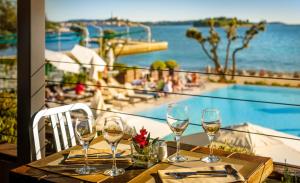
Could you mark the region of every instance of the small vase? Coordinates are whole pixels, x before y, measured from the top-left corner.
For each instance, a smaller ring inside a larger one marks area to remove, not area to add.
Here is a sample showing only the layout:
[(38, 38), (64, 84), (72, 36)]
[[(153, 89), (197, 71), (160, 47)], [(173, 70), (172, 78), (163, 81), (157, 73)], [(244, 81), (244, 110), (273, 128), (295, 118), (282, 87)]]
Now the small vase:
[(155, 164), (155, 160), (153, 156), (152, 157), (149, 153), (147, 154), (141, 154), (137, 152), (134, 152), (132, 155), (132, 160), (133, 164), (135, 167), (148, 168), (154, 165)]
[[(133, 166), (143, 168), (148, 168), (154, 165), (154, 164), (158, 162), (158, 159), (157, 152), (156, 148), (153, 148), (153, 145), (146, 147), (145, 148), (143, 151), (138, 151), (133, 147), (135, 146), (131, 145), (132, 151), (132, 160)], [(142, 152), (144, 153), (141, 153)]]

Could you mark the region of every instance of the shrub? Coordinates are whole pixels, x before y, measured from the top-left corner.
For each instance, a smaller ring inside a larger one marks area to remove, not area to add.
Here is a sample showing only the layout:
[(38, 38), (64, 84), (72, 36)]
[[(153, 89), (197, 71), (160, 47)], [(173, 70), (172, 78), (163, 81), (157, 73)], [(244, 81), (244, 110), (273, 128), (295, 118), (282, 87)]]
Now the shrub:
[(64, 73), (63, 77), (63, 81), (62, 81), (65, 85), (72, 86), (79, 82), (81, 83), (85, 83), (87, 81), (88, 77), (86, 73), (82, 72), (78, 74), (70, 73)]
[(270, 84), (273, 86), (280, 86), (282, 85), (276, 82), (274, 82)]
[(162, 70), (166, 69), (166, 65), (164, 61), (158, 60), (154, 62), (151, 64), (151, 69), (154, 70)]
[(67, 85), (72, 85), (77, 83), (78, 79), (77, 74), (64, 73), (63, 78), (63, 83)]
[(111, 29), (106, 29), (108, 30), (104, 30), (103, 34), (104, 32), (104, 38), (111, 39), (116, 38), (114, 37), (118, 34), (117, 33), (115, 30)]
[(88, 78), (87, 73), (83, 72), (82, 72), (78, 74), (77, 77), (77, 82), (84, 83), (86, 82)]
[[(17, 132), (16, 127), (17, 129), (17, 124), (16, 120), (17, 114), (17, 104), (16, 93), (3, 92), (1, 93), (0, 94), (0, 134), (1, 132), (0, 139), (0, 143), (16, 143), (17, 137), (16, 139)], [(10, 97), (14, 97), (15, 98), (10, 98)]]
[(166, 67), (173, 70), (174, 69), (178, 67), (179, 66), (175, 60), (169, 60), (165, 61), (165, 63)]

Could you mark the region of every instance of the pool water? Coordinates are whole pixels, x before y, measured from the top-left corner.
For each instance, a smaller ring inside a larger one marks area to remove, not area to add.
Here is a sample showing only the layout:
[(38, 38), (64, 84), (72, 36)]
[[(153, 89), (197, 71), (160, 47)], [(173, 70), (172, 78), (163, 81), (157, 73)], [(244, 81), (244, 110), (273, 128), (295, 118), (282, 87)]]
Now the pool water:
[[(222, 125), (224, 127), (226, 126), (248, 122), (297, 136), (300, 136), (300, 106), (293, 106), (273, 104), (259, 103), (218, 99), (198, 97), (193, 97), (180, 101), (179, 103), (189, 106), (190, 112), (190, 122), (200, 124), (201, 112), (204, 108), (217, 108), (221, 111)], [(265, 101), (271, 102), (295, 104), (300, 105), (300, 89), (292, 88), (257, 86), (232, 85), (230, 86), (202, 94), (204, 95), (243, 99)], [(137, 114), (153, 117), (165, 118), (166, 114), (167, 104), (165, 104), (149, 110), (140, 112)], [(185, 131), (184, 135), (196, 133), (203, 131), (201, 127), (193, 125), (189, 125), (188, 129)], [(159, 121), (164, 123), (166, 121)]]

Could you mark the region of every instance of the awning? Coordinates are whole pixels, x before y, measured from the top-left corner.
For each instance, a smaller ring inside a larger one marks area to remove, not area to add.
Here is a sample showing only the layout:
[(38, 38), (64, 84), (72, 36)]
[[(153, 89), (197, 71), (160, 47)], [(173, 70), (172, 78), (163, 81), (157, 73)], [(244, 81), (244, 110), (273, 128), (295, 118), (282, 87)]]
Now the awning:
[(80, 71), (80, 65), (75, 61), (68, 56), (66, 54), (49, 50), (45, 50), (45, 59), (48, 61), (59, 70), (66, 71), (66, 72), (79, 73)]
[(106, 62), (94, 51), (90, 49), (79, 45), (75, 45), (75, 47), (71, 50), (71, 54), (81, 63), (83, 67), (91, 69), (90, 72), (90, 77), (96, 80), (98, 80), (98, 72), (103, 72), (105, 68), (106, 64)]

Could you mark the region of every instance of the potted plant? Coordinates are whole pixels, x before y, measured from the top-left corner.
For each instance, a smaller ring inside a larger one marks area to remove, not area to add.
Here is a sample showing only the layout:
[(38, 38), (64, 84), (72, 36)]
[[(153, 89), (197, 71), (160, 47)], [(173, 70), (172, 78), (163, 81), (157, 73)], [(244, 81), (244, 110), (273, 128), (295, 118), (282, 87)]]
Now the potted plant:
[(132, 141), (133, 150), (132, 159), (134, 166), (145, 168), (149, 168), (150, 167), (155, 163), (157, 162), (157, 152), (155, 152), (155, 146), (158, 140), (158, 138), (152, 139), (151, 140), (150, 133), (148, 133), (146, 129), (142, 128), (140, 131), (140, 133), (133, 136)]
[(166, 66), (169, 70), (169, 74), (173, 76), (174, 74), (174, 70), (178, 68), (179, 67), (178, 63), (174, 60), (167, 60), (165, 63)]
[(162, 72), (165, 68), (166, 70), (166, 65), (164, 61), (158, 60), (154, 62), (151, 64), (151, 70), (152, 74), (151, 72), (152, 76), (154, 71), (158, 71), (159, 78), (162, 78), (163, 75)]

